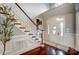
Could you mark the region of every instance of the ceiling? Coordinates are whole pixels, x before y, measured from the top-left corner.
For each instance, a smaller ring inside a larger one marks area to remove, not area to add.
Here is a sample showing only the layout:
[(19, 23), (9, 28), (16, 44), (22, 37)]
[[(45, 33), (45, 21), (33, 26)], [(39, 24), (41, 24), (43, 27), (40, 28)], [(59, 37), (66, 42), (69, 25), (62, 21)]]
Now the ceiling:
[[(55, 3), (18, 3), (18, 4), (28, 15), (31, 19), (32, 19), (44, 12), (48, 10), (49, 10), (49, 9), (54, 7)], [(13, 3), (7, 3), (7, 5), (9, 5), (17, 16), (18, 14), (21, 18), (23, 16), (24, 17), (25, 16), (19, 8)], [(24, 19), (24, 18), (23, 17), (23, 19)]]
[[(18, 3), (18, 4), (28, 15), (31, 19), (33, 19), (37, 16), (47, 11), (47, 10), (51, 10), (50, 9), (62, 4), (63, 3)], [(23, 13), (16, 5), (15, 3), (7, 3), (7, 5), (9, 5), (11, 7), (15, 14), (19, 16), (20, 18), (26, 20), (24, 19), (28, 19), (27, 18)], [(5, 4), (6, 4), (6, 3), (5, 2)]]
[(40, 3), (19, 3), (19, 4), (21, 7), (32, 19), (38, 15), (48, 10), (49, 8), (48, 4)]

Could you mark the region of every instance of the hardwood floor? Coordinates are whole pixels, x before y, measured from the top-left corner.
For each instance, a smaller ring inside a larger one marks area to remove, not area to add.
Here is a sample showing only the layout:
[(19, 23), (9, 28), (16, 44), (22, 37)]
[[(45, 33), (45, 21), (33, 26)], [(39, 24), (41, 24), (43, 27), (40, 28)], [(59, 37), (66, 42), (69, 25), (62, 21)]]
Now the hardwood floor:
[(45, 44), (45, 46), (43, 47), (39, 47), (27, 52), (20, 54), (23, 55), (46, 55), (51, 54), (47, 52), (51, 52), (53, 50), (49, 51), (47, 50), (51, 50), (47, 48), (51, 47)]
[(38, 47), (34, 49), (27, 52), (20, 54), (22, 55), (79, 55), (78, 51), (76, 54), (72, 53), (74, 54), (70, 54), (69, 52), (66, 52), (58, 48), (45, 44), (45, 46), (43, 47)]
[(30, 51), (26, 52), (20, 55), (47, 55), (47, 54), (44, 48), (40, 47), (36, 48)]

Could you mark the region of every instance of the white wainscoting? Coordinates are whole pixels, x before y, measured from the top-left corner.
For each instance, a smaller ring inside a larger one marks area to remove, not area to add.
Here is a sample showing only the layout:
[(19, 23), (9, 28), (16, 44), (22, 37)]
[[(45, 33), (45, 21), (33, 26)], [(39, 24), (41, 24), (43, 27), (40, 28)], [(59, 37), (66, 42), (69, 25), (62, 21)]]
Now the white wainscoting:
[(72, 33), (65, 33), (63, 37), (58, 36), (60, 37), (56, 36), (53, 37), (51, 33), (51, 36), (49, 36), (49, 39), (44, 41), (46, 43), (50, 45), (61, 49), (65, 51), (67, 51), (69, 47), (75, 48), (74, 47), (74, 34)]
[[(6, 55), (16, 55), (21, 54), (35, 48), (40, 46), (40, 42), (35, 42), (37, 41), (31, 40), (33, 39), (26, 35), (20, 35), (18, 36), (13, 36), (11, 41), (7, 42), (6, 49)], [(0, 54), (2, 54), (3, 50), (3, 46), (1, 42), (0, 43)]]
[(49, 41), (48, 39), (49, 42), (53, 42), (61, 45), (74, 48), (74, 34), (72, 33), (64, 33), (64, 36), (63, 37), (59, 36), (52, 36), (52, 33), (49, 37)]
[(76, 34), (76, 50), (79, 51), (79, 34)]
[(68, 50), (68, 47), (57, 43), (46, 40), (44, 42), (49, 45), (52, 46), (54, 46), (55, 47), (63, 50), (66, 51)]

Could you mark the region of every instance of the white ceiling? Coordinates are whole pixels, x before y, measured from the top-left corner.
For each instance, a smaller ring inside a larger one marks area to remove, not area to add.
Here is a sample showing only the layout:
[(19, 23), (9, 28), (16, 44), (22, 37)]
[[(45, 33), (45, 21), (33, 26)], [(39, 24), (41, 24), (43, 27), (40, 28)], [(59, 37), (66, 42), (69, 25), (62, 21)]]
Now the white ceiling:
[(21, 7), (32, 19), (42, 13), (48, 10), (49, 8), (49, 4), (43, 3), (19, 3), (19, 4)]
[[(31, 19), (33, 19), (37, 16), (52, 8), (53, 8), (58, 5), (61, 5), (58, 3), (19, 3), (18, 3), (20, 7), (21, 5), (21, 7), (28, 15)], [(24, 13), (14, 4), (16, 3), (7, 3), (7, 5), (9, 5), (12, 9), (16, 15), (17, 15), (22, 19), (24, 20), (28, 18), (24, 15)]]
[[(33, 19), (37, 16), (46, 11), (53, 7), (53, 5), (56, 3), (18, 3), (20, 7), (21, 5), (21, 7), (28, 15), (31, 19)], [(9, 5), (12, 9), (16, 15), (18, 15), (21, 19), (25, 20), (28, 19), (20, 9), (13, 3), (7, 3), (7, 5)]]

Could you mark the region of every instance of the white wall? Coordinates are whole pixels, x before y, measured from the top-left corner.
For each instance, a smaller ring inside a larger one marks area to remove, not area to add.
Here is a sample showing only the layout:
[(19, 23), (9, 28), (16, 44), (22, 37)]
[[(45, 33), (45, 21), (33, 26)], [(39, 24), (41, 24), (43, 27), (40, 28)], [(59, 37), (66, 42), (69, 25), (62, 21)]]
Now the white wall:
[[(43, 16), (46, 16), (44, 17), (44, 20), (49, 20), (50, 22), (52, 22), (53, 25), (54, 21), (50, 21), (49, 19), (53, 20), (53, 16), (61, 15), (61, 13), (63, 13), (64, 12), (63, 16), (65, 14), (67, 14), (65, 15), (66, 18), (65, 19), (67, 20), (65, 21), (65, 28), (70, 28), (70, 30), (69, 33), (66, 32), (67, 29), (65, 29), (65, 36), (63, 40), (60, 40), (59, 41), (55, 39), (53, 39), (51, 37), (52, 41), (49, 42), (54, 42), (54, 43), (52, 43), (52, 45), (57, 46), (56, 44), (54, 44), (56, 41), (57, 43), (61, 44), (67, 47), (69, 46), (74, 47), (74, 41), (76, 41), (75, 43), (76, 43), (76, 47), (74, 48), (79, 51), (79, 4), (77, 3), (75, 4), (75, 8), (76, 8), (76, 19), (75, 20), (76, 20), (76, 38), (74, 38), (74, 34), (73, 33), (74, 33), (74, 27), (73, 26), (74, 26), (74, 22), (73, 21), (74, 21), (74, 19), (73, 19), (74, 16), (73, 16), (73, 14), (71, 14), (72, 8), (71, 7), (69, 7), (65, 9), (65, 8), (62, 9), (62, 6), (61, 6), (61, 9), (60, 9), (61, 11), (56, 12), (56, 11), (53, 11), (53, 9), (50, 10), (50, 12), (43, 13)], [(68, 11), (68, 13), (67, 12), (65, 13), (66, 10), (70, 10), (70, 11)], [(56, 8), (59, 9), (59, 8)], [(49, 41), (49, 38), (48, 41)], [(62, 47), (59, 47), (62, 48)], [(74, 40), (74, 39), (76, 39)], [(51, 10), (52, 10), (52, 11)], [(64, 10), (65, 10), (65, 11)], [(70, 13), (69, 12), (70, 12)], [(60, 45), (61, 46), (61, 45)]]
[[(57, 43), (57, 44), (63, 45), (68, 47), (74, 47), (74, 33), (73, 33), (73, 22), (72, 21), (74, 20), (72, 18), (73, 17), (72, 14), (67, 14), (67, 15), (64, 15), (65, 18), (65, 25), (64, 25), (64, 36), (62, 37), (58, 35), (56, 31), (56, 35), (53, 35), (53, 31), (52, 30), (53, 30), (53, 27), (55, 25), (58, 23), (56, 22), (56, 18), (52, 17), (50, 19), (48, 19), (48, 23), (50, 27), (49, 38), (48, 40), (50, 40), (51, 42)], [(70, 30), (67, 32), (67, 30), (66, 30), (67, 28)], [(59, 33), (60, 33), (60, 30)], [(60, 24), (59, 24), (60, 25)], [(58, 26), (58, 25), (57, 25)]]
[[(14, 35), (24, 35), (26, 33), (24, 33), (16, 27), (14, 27), (13, 32)], [(6, 17), (0, 14), (0, 25), (2, 23), (5, 18)]]
[[(47, 11), (42, 14), (41, 14), (43, 18), (43, 23), (47, 21), (50, 26), (50, 27), (51, 28), (50, 31), (52, 31), (52, 27), (54, 25), (54, 22), (56, 22), (55, 17), (61, 17), (62, 16), (62, 17), (65, 17), (65, 25), (64, 25), (64, 36), (62, 38), (61, 37), (59, 37), (56, 35), (54, 37), (52, 36), (53, 35), (52, 32), (50, 32), (50, 34), (49, 35), (50, 37), (48, 37), (48, 38), (46, 37), (47, 39), (44, 39), (53, 43), (54, 42), (54, 43), (60, 44), (60, 45), (63, 45), (64, 47), (73, 47), (74, 48), (74, 29), (73, 28), (75, 27), (73, 26), (74, 25), (74, 20), (73, 17), (74, 17), (72, 12), (73, 12), (73, 7), (72, 4), (65, 4), (60, 6), (60, 7), (57, 7), (57, 8), (51, 9)], [(69, 32), (67, 32), (67, 28), (69, 29)], [(46, 30), (47, 29), (47, 27), (46, 28), (44, 28)], [(46, 31), (46, 32), (48, 32)], [(47, 25), (46, 25), (47, 26)], [(47, 39), (48, 39), (48, 40)]]
[(76, 8), (76, 48), (79, 52), (79, 4), (77, 4), (79, 3), (75, 4)]
[(76, 15), (76, 48), (79, 52), (79, 12), (77, 12)]

